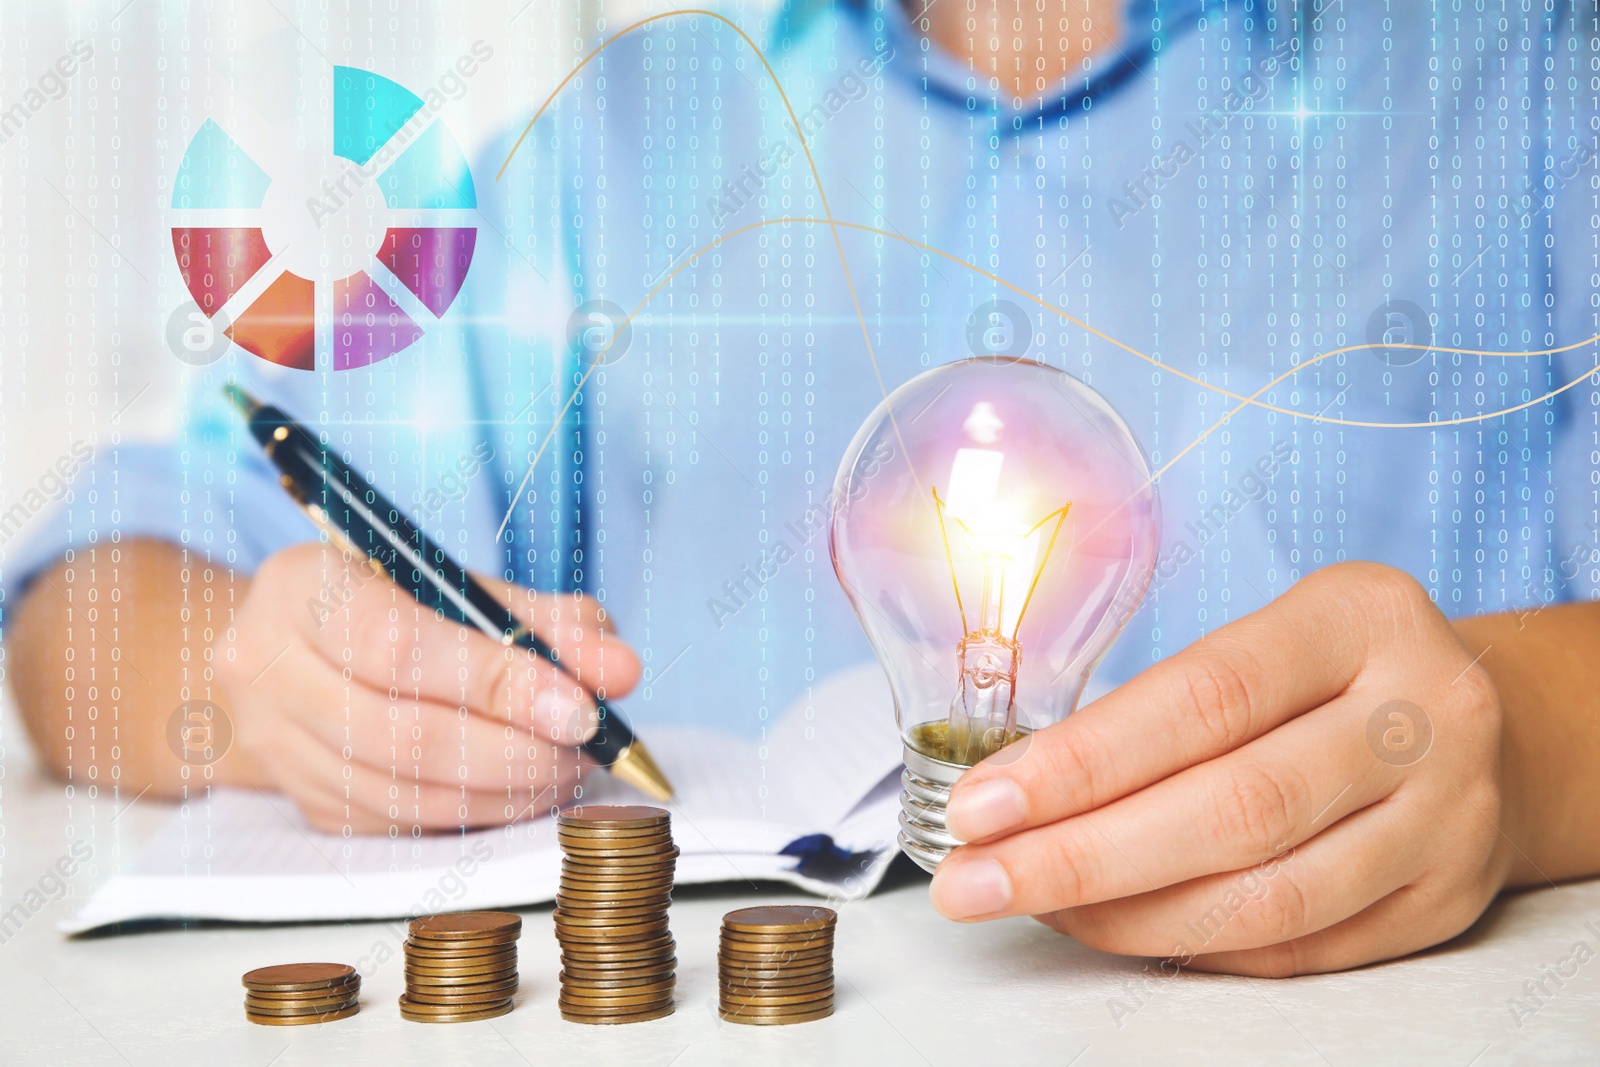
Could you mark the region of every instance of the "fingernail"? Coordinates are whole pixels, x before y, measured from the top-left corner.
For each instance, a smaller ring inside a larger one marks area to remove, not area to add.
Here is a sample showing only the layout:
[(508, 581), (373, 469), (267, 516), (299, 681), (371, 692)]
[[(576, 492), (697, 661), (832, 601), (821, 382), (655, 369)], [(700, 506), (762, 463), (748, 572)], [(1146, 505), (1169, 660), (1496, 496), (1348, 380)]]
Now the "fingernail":
[(586, 701), (578, 705), (562, 691), (551, 689), (542, 689), (534, 695), (533, 712), (536, 729), (547, 724), (558, 724), (560, 742), (564, 744), (581, 744), (591, 739), (598, 731), (598, 716), (592, 704)]
[(930, 893), (933, 906), (944, 917), (955, 920), (979, 917), (1002, 911), (1009, 906), (1013, 895), (1010, 880), (1004, 868), (997, 861), (985, 860), (945, 862), (936, 870)]
[(952, 836), (964, 842), (984, 839), (1022, 826), (1026, 817), (1025, 796), (1019, 785), (1009, 779), (997, 778), (954, 790), (947, 804), (947, 826)]

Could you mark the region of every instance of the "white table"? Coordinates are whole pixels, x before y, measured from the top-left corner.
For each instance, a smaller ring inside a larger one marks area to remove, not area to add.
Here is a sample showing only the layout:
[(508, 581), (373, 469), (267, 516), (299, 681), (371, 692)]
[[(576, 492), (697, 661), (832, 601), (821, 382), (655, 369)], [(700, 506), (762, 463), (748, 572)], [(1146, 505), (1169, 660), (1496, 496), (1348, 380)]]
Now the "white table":
[[(1106, 957), (1024, 919), (974, 927), (947, 923), (930, 911), (921, 872), (898, 869), (880, 894), (842, 909), (836, 946), (837, 1013), (826, 1021), (775, 1029), (725, 1024), (714, 1015), (715, 951), (720, 916), (734, 906), (801, 899), (793, 890), (769, 888), (685, 889), (671, 911), (679, 958), (678, 1011), (667, 1019), (616, 1028), (564, 1023), (556, 1010), (557, 953), (548, 906), (527, 910), (520, 954), (522, 987), (515, 1012), (490, 1022), (435, 1027), (403, 1021), (394, 1004), (403, 982), (395, 929), (382, 924), (174, 929), (67, 940), (52, 928), (73, 901), (48, 902), (0, 947), (0, 1062), (8, 1064), (419, 1064), (779, 1064), (962, 1065), (1154, 1063), (1441, 1064), (1600, 1062), (1600, 954), (1556, 985), (1535, 1013), (1516, 1026), (1508, 997), (1532, 1006), (1522, 983), (1543, 978), (1582, 940), (1600, 953), (1600, 882), (1543, 890), (1502, 901), (1467, 937), (1422, 957), (1357, 972), (1276, 982), (1196, 975), (1162, 978), (1149, 960)], [(68, 849), (67, 828), (94, 841), (99, 870), (73, 890), (84, 894), (165, 818), (161, 805), (145, 799), (121, 813), (108, 797), (65, 799), (61, 784), (41, 779), (17, 741), (15, 719), (7, 724), (0, 798), (0, 913), (24, 896)], [(255, 1026), (244, 1020), (239, 975), (262, 964), (311, 960), (356, 962), (385, 941), (397, 956), (364, 982), (361, 1014), (338, 1023), (292, 1028)]]

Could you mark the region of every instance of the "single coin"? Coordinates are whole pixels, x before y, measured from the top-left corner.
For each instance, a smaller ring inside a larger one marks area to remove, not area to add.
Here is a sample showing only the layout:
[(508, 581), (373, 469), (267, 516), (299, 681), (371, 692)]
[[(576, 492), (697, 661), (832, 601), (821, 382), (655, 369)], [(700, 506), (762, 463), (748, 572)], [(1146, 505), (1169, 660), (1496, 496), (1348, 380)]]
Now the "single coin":
[(642, 942), (652, 942), (669, 934), (670, 928), (666, 921), (646, 925), (614, 928), (557, 927), (557, 939), (562, 946), (578, 949), (588, 946), (607, 948), (632, 947)]
[(582, 902), (568, 901), (559, 904), (555, 911), (571, 922), (586, 920), (597, 922), (637, 921), (652, 918), (665, 918), (669, 912), (667, 906), (653, 903), (644, 903), (629, 907), (592, 907)]
[(667, 829), (671, 827), (671, 815), (665, 809), (636, 805), (575, 805), (557, 815), (556, 824), (559, 833), (610, 832), (638, 832)]
[(803, 926), (824, 926), (831, 927), (837, 923), (837, 913), (831, 909), (817, 905), (789, 905), (785, 906), (760, 906), (738, 909), (725, 914), (723, 921), (724, 927), (732, 930), (755, 933), (768, 932), (779, 932)]
[(637, 867), (649, 867), (674, 862), (683, 851), (676, 845), (671, 845), (655, 853), (649, 853), (642, 856), (584, 856), (574, 853), (562, 853), (562, 867), (596, 867), (601, 870), (612, 870), (616, 872)]
[(492, 966), (422, 966), (415, 963), (405, 963), (405, 976), (430, 977), (437, 979), (473, 979), (484, 974), (517, 974), (517, 960), (508, 960), (503, 963), (496, 963)]
[(511, 997), (507, 994), (469, 998), (421, 998), (409, 990), (406, 994), (411, 1011), (418, 1013), (430, 1008), (453, 1012), (468, 1012), (497, 1007)]
[(558, 941), (625, 943), (654, 938), (666, 934), (671, 926), (666, 916), (654, 917), (645, 916), (587, 923), (568, 920), (555, 923), (555, 930)]
[(484, 966), (504, 962), (513, 962), (519, 957), (516, 946), (502, 946), (490, 949), (441, 953), (409, 946), (405, 954), (405, 963), (429, 967), (455, 967)]
[(475, 963), (499, 957), (515, 958), (519, 949), (517, 942), (477, 945), (471, 944), (444, 949), (425, 943), (408, 940), (405, 944), (405, 958), (445, 965), (460, 963)]
[(406, 985), (447, 985), (452, 988), (461, 985), (481, 985), (485, 982), (504, 982), (517, 976), (517, 968), (507, 966), (496, 971), (480, 971), (474, 974), (420, 974), (408, 969), (405, 974)]
[(723, 940), (719, 942), (719, 955), (732, 959), (746, 959), (751, 956), (803, 958), (808, 955), (813, 958), (819, 955), (831, 956), (833, 952), (833, 944), (782, 946), (759, 946)]
[(519, 935), (515, 933), (466, 938), (435, 939), (426, 935), (412, 935), (402, 943), (406, 946), (436, 953), (470, 953), (479, 952), (489, 949), (513, 949), (519, 941)]
[(471, 951), (480, 949), (515, 945), (519, 938), (520, 931), (509, 931), (478, 936), (447, 938), (438, 938), (425, 934), (413, 934), (407, 939), (406, 944), (437, 951)]
[(658, 850), (667, 852), (675, 847), (674, 840), (669, 831), (645, 835), (637, 834), (618, 836), (610, 834), (580, 835), (562, 832), (559, 837), (559, 843), (563, 853), (573, 853)]
[(399, 1001), (401, 1016), (410, 1021), (436, 1023), (452, 1023), (476, 1021), (495, 1018), (511, 1011), (515, 1002), (509, 997), (502, 1002), (468, 1010), (416, 1004), (408, 1000), (407, 996), (401, 994)]
[(574, 901), (570, 898), (557, 900), (557, 911), (578, 918), (636, 918), (653, 915), (665, 916), (669, 914), (670, 903), (664, 901), (648, 901), (626, 902), (626, 906), (613, 904), (598, 905), (589, 901)]
[(423, 989), (408, 987), (405, 994), (411, 1002), (421, 1005), (471, 1007), (484, 1006), (497, 1002), (513, 995), (517, 989), (516, 983), (505, 983), (490, 990), (470, 993), (440, 992), (429, 989)]
[(668, 1016), (674, 1013), (676, 1004), (669, 1002), (660, 1007), (644, 1012), (624, 1014), (607, 1014), (593, 1015), (561, 1009), (560, 1014), (565, 1021), (584, 1024), (597, 1025), (623, 1024), (648, 1021)]
[(278, 990), (247, 990), (247, 997), (263, 1001), (293, 1003), (342, 996), (346, 997), (358, 995), (361, 983), (357, 980), (335, 985), (303, 990), (282, 991)]
[(670, 823), (670, 813), (664, 809), (641, 805), (579, 805), (558, 813), (557, 822), (559, 827), (579, 828), (598, 825), (619, 828), (639, 828)]
[(575, 959), (563, 954), (560, 959), (561, 969), (574, 977), (599, 979), (608, 978), (621, 979), (674, 970), (676, 966), (675, 957), (671, 953), (640, 960), (618, 961), (590, 961)]
[(625, 909), (642, 911), (642, 915), (616, 915), (615, 911), (624, 909), (612, 909), (595, 912), (587, 909), (570, 910), (557, 907), (552, 914), (552, 920), (558, 927), (602, 927), (635, 926), (650, 922), (666, 922), (669, 916), (669, 909), (665, 907), (646, 907), (638, 909)]
[(563, 959), (571, 958), (581, 963), (594, 964), (616, 964), (629, 965), (651, 960), (670, 958), (675, 955), (676, 943), (668, 937), (640, 946), (624, 943), (612, 946), (605, 943), (564, 941), (560, 944), (560, 953)]
[(744, 1013), (722, 1011), (718, 1012), (725, 1021), (750, 1025), (783, 1025), (807, 1022), (827, 1018), (833, 1014), (833, 1005), (818, 1010), (798, 1015), (755, 1016)]
[(580, 968), (605, 971), (632, 970), (650, 966), (667, 966), (675, 960), (675, 945), (669, 941), (665, 944), (653, 946), (646, 951), (636, 952), (629, 950), (597, 950), (598, 946), (579, 943), (561, 944), (560, 957), (563, 962), (569, 962)]
[(557, 905), (567, 901), (595, 904), (642, 905), (669, 906), (672, 901), (672, 878), (659, 885), (652, 886), (619, 888), (599, 885), (587, 889), (580, 883), (563, 879), (558, 887)]
[(675, 870), (677, 856), (667, 853), (655, 856), (638, 858), (609, 860), (591, 860), (579, 857), (564, 856), (561, 864), (560, 876), (569, 879), (576, 877), (588, 880), (599, 878), (617, 882), (638, 882), (655, 881), (672, 874)]
[(637, 1011), (652, 1011), (660, 1006), (672, 1003), (673, 991), (668, 989), (666, 993), (651, 993), (650, 997), (624, 998), (617, 1000), (597, 1000), (587, 997), (568, 997), (565, 992), (555, 999), (555, 1005), (563, 1011), (573, 1011), (577, 1013), (597, 1014), (633, 1014)]
[(422, 981), (407, 977), (406, 985), (407, 989), (434, 995), (442, 995), (446, 993), (457, 993), (466, 994), (504, 986), (516, 987), (519, 977), (516, 972), (494, 976), (475, 976), (465, 979), (438, 981)]
[[(636, 924), (640, 915), (665, 919), (668, 914), (668, 907), (650, 904), (623, 908), (592, 908), (581, 906), (555, 907), (551, 919), (578, 925), (605, 925), (615, 923), (617, 919), (628, 920), (630, 924)], [(634, 916), (626, 913), (639, 913)]]
[(562, 993), (600, 998), (634, 995), (653, 991), (658, 992), (672, 988), (675, 982), (675, 972), (670, 970), (648, 978), (630, 978), (620, 985), (613, 979), (593, 981), (576, 977), (563, 970), (560, 974)]
[(724, 1007), (734, 1006), (747, 1007), (775, 1007), (788, 1005), (811, 1004), (832, 1000), (834, 993), (833, 983), (828, 982), (814, 989), (803, 992), (791, 992), (755, 993), (719, 990), (720, 1001)]
[(643, 897), (670, 904), (676, 874), (669, 873), (663, 876), (654, 876), (650, 882), (623, 883), (612, 880), (584, 881), (571, 875), (563, 875), (558, 885), (558, 893), (564, 896), (575, 894), (605, 895), (600, 899), (635, 898)]
[(770, 929), (757, 931), (740, 929), (724, 924), (720, 930), (721, 936), (742, 940), (769, 942), (780, 940), (800, 940), (820, 938), (834, 938), (836, 926), (802, 926), (786, 929)]
[(405, 954), (405, 963), (431, 967), (477, 966), (503, 962), (513, 962), (519, 957), (515, 946), (499, 946), (468, 951), (440, 952), (408, 945)]
[(326, 998), (301, 1004), (290, 1005), (279, 1002), (264, 1002), (247, 997), (243, 1003), (247, 1012), (256, 1014), (281, 1016), (288, 1015), (314, 1015), (325, 1014), (344, 1009), (359, 1003), (359, 996)]
[(749, 945), (754, 949), (770, 949), (775, 945), (781, 949), (809, 949), (818, 945), (827, 945), (834, 944), (834, 931), (813, 931), (803, 934), (742, 934), (732, 929), (726, 929), (717, 935), (729, 944), (738, 945)]
[(681, 852), (669, 842), (664, 844), (655, 844), (635, 846), (580, 848), (564, 846), (563, 851), (565, 859), (594, 864), (609, 864), (621, 860), (646, 859), (660, 859), (668, 856), (676, 858)]
[(406, 957), (444, 962), (451, 961), (475, 961), (499, 955), (515, 955), (517, 948), (516, 942), (500, 943), (464, 943), (447, 950), (438, 948), (427, 944), (408, 941), (406, 945)]
[(675, 944), (670, 943), (638, 951), (618, 949), (610, 950), (598, 946), (579, 943), (566, 943), (561, 946), (560, 959), (565, 964), (593, 968), (603, 966), (634, 967), (662, 963), (675, 957)]
[(668, 830), (589, 831), (577, 832), (562, 828), (558, 835), (558, 844), (563, 851), (572, 850), (669, 846), (675, 841)]
[(781, 952), (748, 952), (732, 948), (724, 944), (719, 947), (718, 957), (735, 962), (770, 968), (781, 967), (787, 964), (796, 964), (825, 961), (832, 958), (832, 948), (812, 949)]
[(567, 928), (571, 929), (588, 928), (615, 930), (629, 929), (641, 926), (664, 924), (669, 920), (664, 910), (643, 917), (591, 916), (570, 914), (560, 909), (556, 909), (553, 914), (554, 923), (559, 928)]
[(504, 980), (516, 976), (519, 969), (514, 965), (497, 967), (492, 970), (477, 971), (449, 974), (441, 974), (406, 968), (404, 974), (407, 982), (423, 985), (455, 985)]
[(280, 991), (302, 990), (329, 986), (350, 980), (356, 973), (354, 968), (346, 964), (326, 963), (302, 963), (267, 966), (246, 972), (242, 977), (242, 983), (248, 989), (258, 989)]
[(565, 882), (610, 886), (629, 889), (637, 889), (646, 887), (669, 888), (676, 875), (676, 858), (670, 857), (666, 859), (651, 858), (642, 862), (618, 861), (613, 865), (599, 865), (565, 859), (559, 877)]
[(556, 907), (600, 908), (607, 907), (668, 907), (671, 902), (671, 893), (655, 889), (614, 891), (608, 890), (579, 890), (560, 887), (555, 898)]
[(514, 939), (522, 929), (522, 918), (514, 913), (490, 911), (475, 911), (424, 916), (411, 921), (408, 930), (412, 937), (425, 938), (432, 940), (480, 939), (492, 936), (509, 936)]
[(671, 874), (661, 877), (654, 877), (650, 882), (626, 883), (605, 880), (587, 881), (563, 874), (558, 885), (558, 894), (563, 897), (574, 896), (591, 896), (598, 900), (647, 899), (670, 903), (676, 875)]
[(757, 993), (767, 993), (784, 992), (796, 989), (806, 989), (819, 985), (832, 984), (836, 978), (831, 970), (814, 974), (770, 980), (751, 980), (719, 974), (718, 985), (720, 989), (736, 992)]
[(441, 962), (457, 962), (476, 961), (500, 955), (515, 955), (518, 946), (515, 942), (497, 943), (462, 943), (449, 949), (442, 949), (423, 943), (406, 941), (406, 957)]
[(675, 957), (675, 947), (653, 950), (649, 952), (633, 954), (610, 953), (604, 954), (575, 951), (565, 945), (560, 954), (560, 961), (566, 967), (583, 970), (598, 970), (602, 969), (623, 970), (641, 969), (645, 967), (666, 967)]
[(558, 817), (556, 828), (558, 835), (562, 837), (659, 835), (671, 835), (671, 817), (649, 821), (646, 825), (623, 825), (615, 821), (599, 820), (579, 820), (568, 822), (563, 821)]
[(645, 896), (669, 899), (674, 886), (675, 872), (664, 874), (652, 874), (642, 879), (622, 879), (611, 877), (598, 881), (586, 876), (576, 876), (569, 872), (564, 872), (559, 876), (557, 896), (571, 894), (594, 897), (600, 900)]
[(598, 1023), (613, 1023), (643, 1021), (670, 1013), (675, 1007), (675, 1001), (669, 998), (656, 1004), (628, 1008), (606, 1009), (591, 1009), (563, 1004), (558, 1001), (558, 1009), (564, 1019), (575, 1022)]
[(719, 1005), (721, 1012), (726, 1016), (733, 1013), (754, 1018), (773, 1016), (789, 1016), (806, 1013), (824, 1008), (833, 1008), (833, 998), (825, 998), (807, 1004), (768, 1006), (734, 1005)]
[(642, 854), (597, 856), (576, 853), (569, 851), (563, 853), (563, 866), (588, 866), (610, 869), (647, 866), (668, 863), (674, 860), (681, 854), (681, 850), (675, 845), (668, 844), (665, 848)]
[(826, 973), (820, 976), (808, 976), (806, 980), (779, 984), (756, 982), (730, 981), (719, 977), (719, 988), (726, 993), (751, 996), (790, 995), (804, 995), (834, 988), (834, 981), (832, 973)]
[(832, 955), (834, 946), (830, 944), (819, 944), (784, 946), (762, 946), (721, 940), (718, 947), (719, 955), (732, 959), (747, 959), (753, 956), (802, 958)]
[(740, 976), (760, 980), (799, 976), (815, 972), (832, 970), (833, 962), (831, 958), (819, 961), (815, 960), (795, 963), (771, 965), (756, 964), (723, 958), (719, 961), (719, 972), (727, 976)]
[(628, 962), (613, 964), (597, 964), (563, 960), (563, 970), (572, 977), (580, 979), (602, 981), (614, 980), (619, 981), (660, 976), (670, 973), (676, 968), (676, 956), (670, 956), (664, 959), (656, 959), (639, 962)]
[(593, 989), (627, 989), (647, 986), (675, 978), (675, 969), (670, 967), (664, 970), (656, 969), (638, 974), (610, 975), (591, 975), (574, 973), (564, 969), (558, 972), (558, 978), (561, 982)]
[(667, 921), (667, 910), (662, 907), (648, 907), (639, 910), (644, 914), (637, 917), (603, 912), (598, 915), (587, 915), (583, 912), (571, 912), (559, 906), (552, 915), (557, 926), (637, 926), (645, 920)]
[(309, 1025), (335, 1021), (353, 1016), (359, 1012), (359, 1004), (334, 1012), (317, 1015), (289, 1015), (285, 1016), (262, 1014), (250, 1011), (246, 1012), (247, 1020), (253, 1023), (276, 1026)]
[(822, 986), (831, 989), (834, 985), (834, 972), (823, 970), (821, 974), (810, 974), (792, 979), (781, 979), (775, 982), (754, 982), (736, 977), (720, 976), (717, 980), (717, 988), (732, 993), (749, 993), (752, 997), (766, 993), (786, 993), (792, 990), (812, 990)]
[(609, 1007), (620, 1007), (637, 1006), (657, 1001), (663, 997), (670, 996), (675, 988), (675, 979), (670, 978), (648, 986), (642, 986), (629, 989), (603, 989), (562, 984), (559, 995), (562, 1002), (570, 1006)]
[(596, 863), (568, 858), (563, 859), (560, 871), (560, 878), (565, 881), (577, 881), (588, 882), (603, 881), (608, 888), (614, 885), (622, 889), (636, 889), (642, 887), (631, 883), (650, 884), (668, 880), (675, 875), (676, 857), (652, 857), (642, 863)]

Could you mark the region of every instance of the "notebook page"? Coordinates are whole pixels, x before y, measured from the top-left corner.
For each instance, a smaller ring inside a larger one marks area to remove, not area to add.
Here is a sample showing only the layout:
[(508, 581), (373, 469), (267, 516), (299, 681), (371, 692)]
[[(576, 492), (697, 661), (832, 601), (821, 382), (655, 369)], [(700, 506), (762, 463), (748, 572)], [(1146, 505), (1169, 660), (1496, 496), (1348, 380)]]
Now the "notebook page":
[[(71, 932), (135, 918), (208, 918), (241, 921), (297, 921), (393, 917), (441, 910), (526, 905), (554, 898), (561, 856), (552, 819), (546, 814), (508, 827), (410, 838), (324, 834), (307, 827), (290, 799), (261, 791), (217, 790), (211, 796), (179, 806), (133, 861), (59, 928)], [(897, 790), (883, 791), (900, 758), (892, 714), (878, 706), (869, 729), (855, 676), (847, 674), (816, 687), (811, 720), (795, 719), (800, 705), (783, 716), (768, 743), (695, 728), (657, 728), (648, 740), (653, 755), (679, 788), (672, 808), (680, 883), (780, 879), (817, 892), (854, 896), (871, 890), (894, 853), (891, 847), (864, 861), (846, 888), (798, 872), (796, 858), (779, 853), (798, 837), (835, 831), (849, 814), (850, 850), (871, 851), (893, 838)], [(583, 804), (645, 801), (641, 794), (601, 772), (583, 781)], [(880, 674), (865, 673), (886, 695)]]

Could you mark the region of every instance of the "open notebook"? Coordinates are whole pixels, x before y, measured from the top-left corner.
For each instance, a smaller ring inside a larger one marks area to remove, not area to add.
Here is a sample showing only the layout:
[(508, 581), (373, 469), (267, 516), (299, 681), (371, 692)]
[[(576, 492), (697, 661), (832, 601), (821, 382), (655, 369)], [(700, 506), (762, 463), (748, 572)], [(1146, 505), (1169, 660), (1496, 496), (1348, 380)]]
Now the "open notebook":
[[(133, 919), (209, 919), (257, 922), (376, 919), (450, 910), (518, 906), (550, 901), (556, 893), (561, 856), (550, 816), (510, 827), (420, 838), (357, 837), (350, 839), (309, 830), (287, 797), (250, 791), (218, 790), (211, 798), (180, 806), (130, 865), (95, 892), (59, 929), (72, 933)], [(697, 729), (649, 728), (647, 740), (652, 754), (679, 792), (672, 809), (679, 884), (773, 879), (849, 900), (876, 887), (895, 851), (901, 748), (886, 684), (877, 664), (867, 664), (829, 678), (778, 720), (763, 742)], [(655, 802), (598, 772), (584, 784), (582, 803)]]

